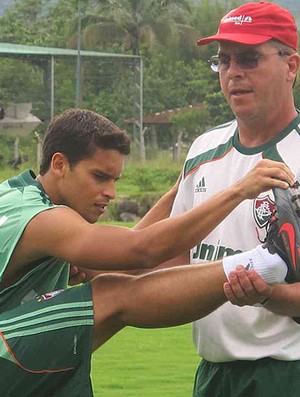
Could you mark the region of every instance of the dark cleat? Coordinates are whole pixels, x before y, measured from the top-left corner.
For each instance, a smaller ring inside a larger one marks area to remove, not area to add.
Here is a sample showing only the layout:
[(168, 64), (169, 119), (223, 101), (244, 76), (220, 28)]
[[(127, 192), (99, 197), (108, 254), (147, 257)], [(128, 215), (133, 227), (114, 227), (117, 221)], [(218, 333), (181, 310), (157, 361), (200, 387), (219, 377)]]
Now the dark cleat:
[(269, 223), (269, 228), (264, 246), (272, 254), (277, 253), (286, 263), (288, 268), (288, 272), (285, 280), (289, 283), (300, 281), (300, 185), (297, 181), (293, 186), (287, 189), (273, 188), (276, 211), (271, 217)]

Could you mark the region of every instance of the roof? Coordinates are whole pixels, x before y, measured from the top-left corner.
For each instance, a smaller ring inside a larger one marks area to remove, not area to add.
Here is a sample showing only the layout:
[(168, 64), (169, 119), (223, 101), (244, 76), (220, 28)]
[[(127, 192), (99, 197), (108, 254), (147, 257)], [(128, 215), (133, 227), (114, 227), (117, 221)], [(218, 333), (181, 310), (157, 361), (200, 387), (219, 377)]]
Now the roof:
[[(196, 104), (194, 105), (190, 105), (186, 107), (179, 108), (167, 110), (160, 112), (150, 113), (144, 117), (143, 122), (143, 124), (171, 124), (171, 116), (178, 114), (187, 112), (191, 110), (196, 110), (204, 106), (202, 105), (204, 104)], [(137, 120), (133, 118), (125, 119), (125, 123), (130, 124), (137, 122)]]
[[(0, 57), (2, 54), (6, 55), (18, 57), (27, 56), (37, 56), (41, 57), (62, 56), (60, 57), (69, 56), (78, 56), (78, 51), (79, 50), (48, 47), (33, 46), (0, 42)], [(80, 50), (80, 57), (109, 57), (132, 58), (140, 58), (139, 56), (126, 54), (107, 53), (103, 52)]]

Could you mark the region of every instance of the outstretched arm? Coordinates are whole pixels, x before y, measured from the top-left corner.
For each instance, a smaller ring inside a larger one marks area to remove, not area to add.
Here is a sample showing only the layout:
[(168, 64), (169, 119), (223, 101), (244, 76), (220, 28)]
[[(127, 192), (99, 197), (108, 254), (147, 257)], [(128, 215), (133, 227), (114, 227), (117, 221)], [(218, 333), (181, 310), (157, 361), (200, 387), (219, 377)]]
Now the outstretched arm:
[(178, 216), (163, 220), (138, 231), (121, 227), (94, 225), (88, 223), (77, 213), (67, 208), (57, 208), (42, 212), (32, 219), (26, 228), (15, 252), (14, 261), (31, 262), (45, 256), (51, 256), (63, 258), (72, 264), (96, 270), (121, 270), (139, 268), (151, 268), (179, 255), (194, 246), (206, 236), (238, 205), (244, 200), (256, 197), (259, 193), (275, 186), (286, 188), (293, 177), (291, 172), (286, 165), (268, 160), (262, 160), (255, 168), (240, 181), (231, 187), (222, 191), (200, 205)]
[[(139, 230), (149, 226), (161, 220), (165, 219), (169, 217), (182, 175), (181, 172), (175, 183), (168, 192), (163, 195), (145, 215), (133, 228), (135, 230)], [(95, 277), (100, 274), (101, 271), (92, 270), (73, 265), (70, 270), (69, 285), (77, 285), (83, 282), (89, 281)], [(130, 272), (145, 272), (145, 269), (139, 269)], [(188, 263), (188, 259), (178, 262), (181, 264)], [(171, 266), (171, 265), (163, 265), (163, 267)], [(172, 267), (175, 264), (172, 262)]]

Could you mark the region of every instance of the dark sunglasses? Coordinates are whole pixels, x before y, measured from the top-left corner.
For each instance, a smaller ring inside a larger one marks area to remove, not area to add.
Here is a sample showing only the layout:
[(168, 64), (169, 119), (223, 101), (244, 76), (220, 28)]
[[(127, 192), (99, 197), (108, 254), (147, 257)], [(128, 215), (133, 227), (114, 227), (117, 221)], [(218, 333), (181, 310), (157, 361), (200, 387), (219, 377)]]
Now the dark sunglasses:
[(290, 55), (281, 50), (276, 52), (267, 54), (260, 54), (253, 52), (248, 52), (240, 53), (232, 55), (221, 54), (213, 56), (209, 59), (210, 66), (213, 71), (218, 73), (220, 71), (226, 70), (229, 68), (231, 60), (234, 59), (241, 69), (249, 70), (257, 68), (260, 59), (268, 56), (275, 55), (283, 56)]

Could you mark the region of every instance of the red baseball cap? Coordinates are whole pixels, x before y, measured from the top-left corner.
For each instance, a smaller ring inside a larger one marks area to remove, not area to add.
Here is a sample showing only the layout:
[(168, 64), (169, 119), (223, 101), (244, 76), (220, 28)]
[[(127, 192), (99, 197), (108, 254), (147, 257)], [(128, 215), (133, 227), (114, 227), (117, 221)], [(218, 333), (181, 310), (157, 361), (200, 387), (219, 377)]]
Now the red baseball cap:
[(298, 47), (298, 40), (297, 27), (294, 18), (290, 12), (276, 4), (268, 2), (257, 2), (259, 3), (250, 2), (230, 11), (227, 15), (224, 16), (220, 22), (217, 34), (206, 38), (199, 39), (197, 43), (199, 46), (208, 44), (214, 41), (230, 41), (243, 44), (254, 45), (260, 44), (271, 39), (275, 39), (283, 43), (297, 51)]

